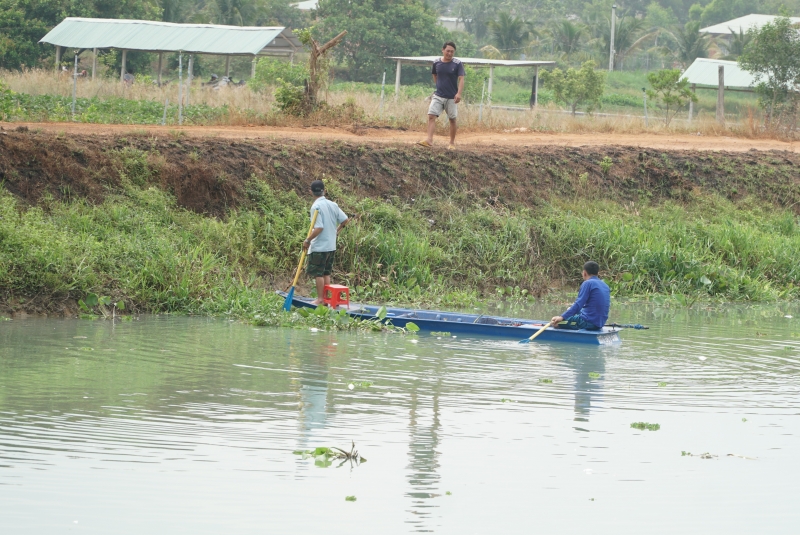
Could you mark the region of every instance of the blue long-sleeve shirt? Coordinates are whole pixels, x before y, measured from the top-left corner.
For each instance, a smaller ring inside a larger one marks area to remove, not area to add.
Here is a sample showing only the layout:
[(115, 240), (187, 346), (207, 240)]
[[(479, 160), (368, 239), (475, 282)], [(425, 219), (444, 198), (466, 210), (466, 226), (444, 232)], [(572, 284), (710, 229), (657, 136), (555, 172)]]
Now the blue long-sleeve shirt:
[(581, 284), (578, 296), (576, 300), (570, 308), (562, 315), (565, 319), (573, 316), (579, 313), (583, 319), (600, 328), (604, 326), (608, 318), (610, 306), (610, 290), (607, 284), (596, 276), (592, 276)]

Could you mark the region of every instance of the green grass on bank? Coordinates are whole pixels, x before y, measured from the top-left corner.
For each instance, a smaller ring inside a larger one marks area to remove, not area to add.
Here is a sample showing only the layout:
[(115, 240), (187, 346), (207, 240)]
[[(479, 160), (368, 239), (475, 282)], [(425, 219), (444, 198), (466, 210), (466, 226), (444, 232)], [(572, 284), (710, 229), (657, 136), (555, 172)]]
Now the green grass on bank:
[[(561, 279), (577, 286), (580, 267), (589, 258), (599, 261), (615, 297), (669, 296), (679, 303), (712, 300), (769, 300), (797, 298), (800, 270), (795, 253), (800, 249), (800, 227), (793, 213), (752, 202), (736, 206), (718, 197), (697, 196), (686, 205), (626, 206), (605, 200), (577, 199), (531, 211), (473, 205), (467, 193), (447, 197), (418, 199), (411, 206), (349, 195), (333, 182), (329, 189), (348, 213), (364, 214), (357, 224), (350, 225), (340, 238), (336, 279), (351, 286), (353, 300), (465, 305), (508, 286), (540, 294)], [(265, 323), (281, 323), (280, 302), (271, 292), (292, 273), (306, 229), (308, 200), (273, 189), (254, 178), (249, 184), (250, 207), (238, 209), (223, 221), (180, 209), (169, 194), (153, 187), (128, 184), (99, 205), (46, 199), (37, 207), (24, 208), (8, 193), (0, 190), (0, 286), (7, 299), (43, 297), (80, 299), (91, 292), (113, 297), (141, 310), (258, 318)]]

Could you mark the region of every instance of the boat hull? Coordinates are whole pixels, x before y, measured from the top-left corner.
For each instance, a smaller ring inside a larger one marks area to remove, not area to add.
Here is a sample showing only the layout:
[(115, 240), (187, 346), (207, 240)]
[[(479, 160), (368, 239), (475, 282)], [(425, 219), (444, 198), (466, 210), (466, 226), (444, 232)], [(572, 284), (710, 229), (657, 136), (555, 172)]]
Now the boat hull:
[[(383, 321), (399, 327), (404, 327), (411, 321), (422, 331), (435, 334), (442, 333), (448, 335), (467, 335), (479, 337), (490, 337), (523, 340), (528, 338), (546, 324), (547, 320), (534, 320), (428, 310), (421, 310), (386, 307), (386, 316)], [(549, 327), (532, 342), (560, 342), (605, 345), (620, 343), (619, 330), (611, 327), (605, 327), (598, 331), (560, 329)], [(343, 310), (353, 317), (363, 319), (376, 319), (380, 306), (351, 303), (349, 309), (344, 305), (340, 305), (336, 310)], [(316, 308), (311, 297), (293, 296), (292, 305), (299, 308)], [(276, 292), (285, 298), (287, 294), (283, 292)]]

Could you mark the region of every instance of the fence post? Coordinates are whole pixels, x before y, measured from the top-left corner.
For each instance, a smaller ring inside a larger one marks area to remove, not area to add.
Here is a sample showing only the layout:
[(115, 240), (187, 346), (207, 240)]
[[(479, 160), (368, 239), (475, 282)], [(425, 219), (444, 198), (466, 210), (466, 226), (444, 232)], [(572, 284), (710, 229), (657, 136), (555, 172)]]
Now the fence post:
[(482, 121), (482, 115), (484, 98), (486, 87), (486, 83), (487, 81), (485, 77), (483, 85), (481, 98), (479, 110), (479, 123), (483, 122)]
[(182, 91), (183, 86), (182, 69), (182, 52), (179, 52), (179, 73), (178, 96), (178, 124), (182, 125), (183, 118), (182, 113), (182, 98), (183, 100)]
[(384, 98), (385, 83), (386, 77), (386, 71), (384, 71), (382, 81), (381, 87), (380, 104), (380, 115), (381, 119), (383, 118)]
[(187, 77), (186, 100), (186, 106), (188, 107), (190, 104), (190, 99), (191, 87), (193, 75), (193, 54), (189, 56), (187, 72)]
[(163, 111), (162, 121), (161, 123), (163, 127), (166, 123), (167, 110), (168, 108), (169, 98), (167, 97), (165, 101), (164, 112)]
[(648, 122), (647, 101), (647, 96), (646, 89), (642, 87), (643, 95), (644, 109), (645, 127), (648, 127)]
[(718, 90), (716, 110), (716, 119), (719, 123), (724, 125), (725, 120), (724, 117), (724, 66), (719, 64), (718, 71)]
[(72, 114), (72, 121), (75, 121), (76, 93), (77, 85), (77, 79), (78, 73), (77, 69), (78, 61), (78, 51), (75, 52), (74, 61), (73, 83), (72, 102), (71, 112)]
[[(688, 121), (690, 125), (693, 119), (693, 100), (690, 100), (689, 105)], [(693, 94), (696, 92), (696, 84), (691, 84), (691, 90)]]

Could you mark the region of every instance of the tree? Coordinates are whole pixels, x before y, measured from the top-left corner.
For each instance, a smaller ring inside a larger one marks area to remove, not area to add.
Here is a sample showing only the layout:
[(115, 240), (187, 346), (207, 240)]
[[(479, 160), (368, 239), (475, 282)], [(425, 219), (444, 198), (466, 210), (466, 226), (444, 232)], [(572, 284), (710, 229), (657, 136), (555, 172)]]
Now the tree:
[[(444, 42), (449, 40), (450, 34), (439, 24), (437, 15), (421, 0), (320, 0), (317, 14), (321, 21), (315, 30), (315, 37), (322, 41), (330, 39), (345, 29), (348, 33), (347, 40), (334, 49), (334, 58), (346, 67), (348, 78), (359, 81), (380, 81), (382, 72), (391, 65), (384, 56), (436, 55), (440, 51)], [(429, 72), (424, 75), (429, 80)]]
[(65, 17), (118, 18), (161, 20), (161, 9), (155, 0), (0, 0), (0, 68), (17, 69), (23, 65), (30, 66), (41, 64), (44, 59), (53, 58), (53, 48), (48, 45), (42, 46), (37, 43), (47, 32), (61, 22)]
[(755, 76), (760, 81), (756, 88), (762, 106), (767, 112), (766, 122), (768, 126), (775, 126), (787, 122), (793, 127), (796, 121), (798, 94), (796, 89), (800, 83), (800, 36), (790, 20), (785, 17), (780, 17), (758, 29), (752, 28), (746, 33), (753, 39), (738, 60), (741, 67)]
[(570, 67), (566, 72), (557, 68), (552, 71), (545, 71), (541, 73), (541, 78), (546, 87), (554, 92), (555, 100), (569, 106), (574, 117), (579, 106), (585, 106), (587, 111), (590, 112), (599, 107), (600, 99), (604, 93), (605, 79), (605, 73), (596, 70), (596, 63), (590, 60), (584, 63), (579, 70)]
[(745, 50), (752, 40), (752, 35), (748, 34), (740, 28), (738, 33), (731, 29), (731, 36), (728, 42), (727, 49), (727, 54), (722, 58), (726, 60), (736, 60)]
[[(648, 32), (642, 35), (645, 25), (645, 20), (629, 16), (617, 17), (615, 27), (614, 66), (622, 68), (625, 58), (643, 45), (649, 39), (655, 36), (657, 32)], [(601, 30), (600, 51), (607, 55), (610, 48), (611, 37), (610, 18), (606, 27)]]
[(752, 0), (712, 0), (709, 4), (704, 7), (699, 20), (702, 26), (708, 26), (720, 23), (755, 12), (760, 13), (760, 11), (754, 11), (754, 5), (759, 3)]
[(690, 102), (697, 102), (697, 96), (690, 90), (688, 79), (684, 78), (680, 70), (676, 69), (667, 69), (653, 72), (647, 74), (647, 79), (653, 88), (647, 91), (647, 96), (661, 108), (664, 114), (665, 123), (667, 127), (678, 111)]
[(709, 39), (708, 35), (700, 32), (700, 21), (688, 21), (683, 29), (679, 29), (676, 33), (666, 32), (676, 41), (677, 50), (675, 54), (676, 58), (685, 69), (698, 58), (703, 58), (707, 57), (709, 43)]
[(514, 17), (507, 12), (500, 12), (496, 20), (489, 22), (489, 30), (490, 28), (493, 43), (506, 59), (517, 57), (521, 54), (524, 43), (530, 35), (530, 31), (527, 27), (525, 21), (518, 17)]
[(552, 27), (549, 33), (553, 43), (554, 50), (562, 53), (566, 61), (570, 60), (571, 55), (578, 51), (586, 34), (586, 28), (582, 25), (565, 20)]

